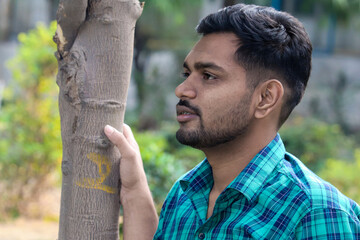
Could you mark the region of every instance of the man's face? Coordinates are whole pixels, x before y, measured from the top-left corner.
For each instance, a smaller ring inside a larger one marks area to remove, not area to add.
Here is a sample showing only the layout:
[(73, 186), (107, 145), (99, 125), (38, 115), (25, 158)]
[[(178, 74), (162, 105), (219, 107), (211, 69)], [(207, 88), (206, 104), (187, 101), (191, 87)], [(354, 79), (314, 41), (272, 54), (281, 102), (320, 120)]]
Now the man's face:
[(194, 47), (187, 56), (184, 62), (184, 76), (186, 79), (176, 88), (175, 93), (180, 100), (177, 106), (177, 119), (180, 125), (180, 128), (175, 135), (180, 143), (201, 149), (213, 147), (232, 140), (246, 132), (251, 120), (250, 107), (252, 92), (248, 88), (246, 82), (246, 71), (235, 61), (235, 53), (238, 45), (238, 41), (235, 35), (231, 33), (218, 33), (204, 36)]

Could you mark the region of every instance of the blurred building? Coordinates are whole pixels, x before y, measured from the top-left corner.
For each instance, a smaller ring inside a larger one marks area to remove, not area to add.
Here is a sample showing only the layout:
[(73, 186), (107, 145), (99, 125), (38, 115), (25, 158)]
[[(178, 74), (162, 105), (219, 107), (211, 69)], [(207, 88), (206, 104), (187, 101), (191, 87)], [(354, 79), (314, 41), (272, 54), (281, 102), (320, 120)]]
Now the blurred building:
[(360, 103), (360, 11), (346, 18), (348, 16), (338, 17), (333, 13), (326, 11), (319, 1), (313, 1), (312, 8), (308, 9), (302, 3), (305, 1), (297, 0), (276, 0), (272, 2), (276, 8), (289, 12), (296, 16), (304, 25), (309, 34), (314, 48), (313, 55), (313, 65), (308, 87), (302, 101), (295, 111), (306, 116), (314, 116), (327, 121), (339, 123), (345, 131), (360, 131), (360, 108), (358, 107)]

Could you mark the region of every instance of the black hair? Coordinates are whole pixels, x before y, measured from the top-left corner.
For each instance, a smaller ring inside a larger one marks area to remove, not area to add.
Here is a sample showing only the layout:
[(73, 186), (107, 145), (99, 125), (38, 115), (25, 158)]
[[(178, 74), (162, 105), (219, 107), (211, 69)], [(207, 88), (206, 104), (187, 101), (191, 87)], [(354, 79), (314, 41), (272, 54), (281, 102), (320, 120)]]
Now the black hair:
[(239, 4), (230, 6), (209, 15), (202, 19), (196, 29), (198, 33), (205, 35), (213, 33), (230, 32), (236, 34), (239, 39), (239, 46), (235, 54), (235, 56), (240, 65), (244, 67), (247, 72), (247, 80), (250, 86), (254, 88), (261, 82), (272, 78), (276, 78), (281, 81), (285, 89), (285, 100), (283, 104), (279, 121), (279, 127), (283, 124), (294, 108), (300, 101), (304, 92), (310, 75), (312, 46), (308, 36), (302, 24), (294, 17), (287, 13), (276, 10), (270, 7), (252, 5)]

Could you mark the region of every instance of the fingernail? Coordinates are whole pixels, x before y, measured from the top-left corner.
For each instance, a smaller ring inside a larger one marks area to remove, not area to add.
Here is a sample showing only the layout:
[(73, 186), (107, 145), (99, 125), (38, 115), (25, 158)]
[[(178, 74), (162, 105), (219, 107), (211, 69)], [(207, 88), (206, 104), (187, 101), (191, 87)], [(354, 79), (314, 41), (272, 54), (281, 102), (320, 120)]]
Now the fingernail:
[(109, 125), (106, 125), (104, 130), (105, 134), (109, 136), (110, 135), (115, 131), (115, 129)]

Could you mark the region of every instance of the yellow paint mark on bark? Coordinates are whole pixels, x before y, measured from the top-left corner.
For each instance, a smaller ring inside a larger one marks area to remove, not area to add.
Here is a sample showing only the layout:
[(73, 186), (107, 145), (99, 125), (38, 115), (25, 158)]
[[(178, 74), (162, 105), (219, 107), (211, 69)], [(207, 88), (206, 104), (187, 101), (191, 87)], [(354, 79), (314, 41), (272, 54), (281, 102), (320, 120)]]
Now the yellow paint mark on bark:
[[(79, 181), (76, 182), (77, 185), (84, 188), (97, 189), (102, 190), (108, 193), (115, 194), (117, 191), (117, 189), (103, 184), (104, 180), (109, 176), (111, 169), (111, 164), (108, 158), (99, 154), (95, 153), (89, 153), (88, 155), (87, 153), (87, 158), (93, 162), (98, 166), (99, 177), (97, 178), (84, 178)], [(102, 167), (105, 166), (105, 168)]]
[(63, 33), (61, 26), (58, 23), (56, 33), (59, 40), (58, 48), (62, 53), (64, 50), (64, 46), (67, 42), (67, 41), (64, 36)]

